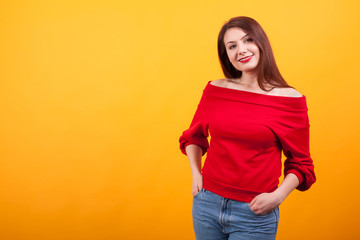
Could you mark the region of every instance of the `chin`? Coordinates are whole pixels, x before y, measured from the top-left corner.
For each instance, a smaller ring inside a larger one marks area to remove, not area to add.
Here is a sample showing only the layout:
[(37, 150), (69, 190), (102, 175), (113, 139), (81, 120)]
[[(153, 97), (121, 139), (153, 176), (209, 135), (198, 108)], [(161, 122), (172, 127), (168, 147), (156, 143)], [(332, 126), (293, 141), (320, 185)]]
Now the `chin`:
[(246, 72), (250, 72), (256, 70), (256, 67), (251, 67), (253, 68), (249, 67), (251, 68), (247, 68), (243, 69), (245, 68), (241, 69), (237, 68), (238, 71)]

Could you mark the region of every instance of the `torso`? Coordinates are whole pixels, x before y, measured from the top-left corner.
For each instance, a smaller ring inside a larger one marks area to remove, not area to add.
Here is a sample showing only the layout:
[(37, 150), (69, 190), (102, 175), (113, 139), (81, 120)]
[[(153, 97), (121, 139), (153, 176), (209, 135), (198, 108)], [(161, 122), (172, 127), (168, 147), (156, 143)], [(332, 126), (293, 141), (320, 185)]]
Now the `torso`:
[[(276, 87), (269, 91), (265, 91), (263, 90), (258, 86), (253, 87), (249, 87), (244, 85), (233, 82), (231, 80), (227, 79), (220, 79), (212, 81), (211, 80), (211, 84), (215, 86), (233, 89), (257, 93), (267, 95), (279, 96), (290, 97), (302, 97), (302, 94), (293, 88), (282, 88)], [(267, 87), (271, 88), (271, 85)]]

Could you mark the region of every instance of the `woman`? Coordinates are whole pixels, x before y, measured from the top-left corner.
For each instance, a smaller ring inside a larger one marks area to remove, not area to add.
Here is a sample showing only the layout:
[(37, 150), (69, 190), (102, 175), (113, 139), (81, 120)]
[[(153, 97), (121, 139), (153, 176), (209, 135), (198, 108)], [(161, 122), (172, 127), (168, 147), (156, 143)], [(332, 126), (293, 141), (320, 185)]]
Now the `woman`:
[[(279, 220), (279, 206), (293, 189), (306, 191), (316, 180), (313, 163), (309, 151), (309, 123), (305, 96), (288, 85), (279, 72), (267, 36), (261, 27), (254, 19), (247, 17), (234, 17), (224, 24), (218, 36), (218, 53), (222, 69), (226, 78), (208, 82), (206, 86), (191, 125), (180, 137), (180, 149), (189, 158), (193, 179), (193, 221), (195, 234), (197, 240), (212, 239), (275, 239)], [(284, 163), (284, 179), (278, 187), (282, 167), (281, 156), (282, 150), (287, 159)], [(208, 153), (202, 170), (201, 168), (201, 156)], [(212, 136), (209, 147), (208, 135)]]

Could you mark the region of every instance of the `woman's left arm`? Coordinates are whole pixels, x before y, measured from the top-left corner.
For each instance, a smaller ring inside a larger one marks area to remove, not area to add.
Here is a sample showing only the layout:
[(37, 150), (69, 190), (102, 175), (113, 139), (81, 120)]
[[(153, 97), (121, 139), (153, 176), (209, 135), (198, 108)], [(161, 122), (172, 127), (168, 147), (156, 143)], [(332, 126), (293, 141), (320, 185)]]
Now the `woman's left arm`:
[(294, 174), (292, 173), (288, 173), (280, 185), (274, 192), (268, 193), (264, 193), (260, 194), (253, 199), (250, 203), (250, 208), (257, 214), (261, 214), (259, 215), (265, 214), (273, 210), (281, 204), (286, 198), (299, 184), (300, 183), (298, 177)]

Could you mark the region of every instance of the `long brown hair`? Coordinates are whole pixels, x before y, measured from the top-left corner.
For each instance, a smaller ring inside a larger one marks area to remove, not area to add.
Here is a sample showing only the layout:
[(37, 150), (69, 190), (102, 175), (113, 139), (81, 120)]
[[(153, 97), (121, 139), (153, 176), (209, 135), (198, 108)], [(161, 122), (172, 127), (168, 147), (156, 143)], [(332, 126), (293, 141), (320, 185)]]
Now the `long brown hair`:
[(260, 57), (259, 62), (257, 67), (258, 71), (258, 84), (261, 89), (266, 91), (270, 91), (272, 89), (266, 89), (264, 85), (269, 84), (275, 87), (291, 87), (286, 82), (282, 76), (276, 64), (275, 60), (270, 43), (266, 34), (258, 22), (256, 22), (253, 18), (242, 16), (232, 18), (224, 24), (219, 33), (218, 38), (218, 54), (221, 66), (225, 77), (230, 78), (238, 78), (242, 76), (242, 72), (236, 69), (231, 63), (228, 57), (225, 46), (224, 40), (224, 36), (227, 30), (231, 28), (236, 27), (240, 28), (250, 36), (258, 47), (260, 51)]

